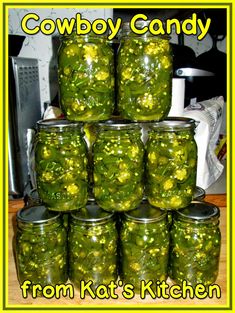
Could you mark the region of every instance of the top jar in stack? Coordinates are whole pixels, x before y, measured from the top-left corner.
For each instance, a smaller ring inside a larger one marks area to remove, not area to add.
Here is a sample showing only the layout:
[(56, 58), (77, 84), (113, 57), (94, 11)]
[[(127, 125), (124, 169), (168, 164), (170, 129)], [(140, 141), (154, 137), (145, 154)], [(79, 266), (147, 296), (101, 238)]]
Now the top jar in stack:
[[(149, 31), (142, 35), (137, 35), (131, 31), (129, 23), (124, 23), (121, 36), (120, 45), (118, 53), (118, 65), (117, 69), (118, 75), (118, 108), (121, 115), (124, 118), (136, 121), (146, 121), (153, 120), (158, 121), (162, 120), (168, 115), (171, 106), (172, 80), (172, 55), (169, 41), (169, 37), (161, 36), (153, 36)], [(136, 21), (136, 28), (143, 29), (148, 26), (150, 21)]]
[(114, 106), (114, 59), (112, 47), (107, 40), (107, 35), (96, 35), (90, 31), (89, 35), (78, 35), (74, 33), (64, 36), (58, 54), (58, 67), (60, 94), (60, 100), (61, 108), (67, 119), (73, 121), (95, 121), (108, 119), (112, 114)]

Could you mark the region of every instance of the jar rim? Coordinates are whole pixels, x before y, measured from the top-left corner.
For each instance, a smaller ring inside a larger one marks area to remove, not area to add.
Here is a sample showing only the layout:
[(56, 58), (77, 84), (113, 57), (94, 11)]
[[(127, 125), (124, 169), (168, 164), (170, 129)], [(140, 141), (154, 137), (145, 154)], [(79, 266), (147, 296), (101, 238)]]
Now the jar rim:
[(136, 129), (140, 129), (140, 127), (139, 123), (136, 122), (131, 120), (123, 119), (109, 119), (111, 120), (101, 121), (98, 124), (98, 125), (100, 128), (107, 129), (113, 129), (118, 130), (130, 128)]
[(20, 222), (24, 224), (34, 224), (36, 225), (50, 222), (51, 223), (55, 221), (61, 216), (60, 212), (51, 211), (47, 209), (44, 205), (38, 205), (34, 206), (27, 206), (23, 208), (18, 211), (16, 216), (17, 222)]
[(220, 212), (219, 208), (215, 205), (211, 203), (202, 201), (192, 201), (188, 206), (182, 209), (177, 210), (176, 212), (176, 216), (181, 220), (185, 220), (201, 222), (205, 222), (210, 220), (213, 219), (219, 218), (220, 214)]
[(114, 212), (108, 212), (100, 208), (96, 202), (89, 199), (85, 207), (82, 208), (75, 212), (71, 212), (71, 217), (76, 220), (82, 222), (92, 223), (93, 222), (103, 222), (110, 219), (114, 216)]
[(79, 122), (75, 122), (64, 119), (60, 119), (54, 118), (53, 119), (49, 119), (41, 120), (37, 121), (37, 124), (39, 128), (43, 128), (54, 127), (59, 128), (68, 127), (76, 127), (81, 125), (84, 123)]
[(163, 220), (166, 217), (167, 213), (166, 211), (156, 207), (151, 206), (151, 204), (146, 200), (142, 200), (141, 204), (135, 209), (124, 213), (124, 216), (129, 220), (136, 221), (134, 222), (141, 223), (151, 223)]
[(170, 131), (174, 131), (184, 129), (195, 129), (196, 125), (196, 121), (195, 120), (191, 118), (181, 117), (169, 117), (164, 120), (159, 122), (152, 122), (150, 125), (150, 130)]

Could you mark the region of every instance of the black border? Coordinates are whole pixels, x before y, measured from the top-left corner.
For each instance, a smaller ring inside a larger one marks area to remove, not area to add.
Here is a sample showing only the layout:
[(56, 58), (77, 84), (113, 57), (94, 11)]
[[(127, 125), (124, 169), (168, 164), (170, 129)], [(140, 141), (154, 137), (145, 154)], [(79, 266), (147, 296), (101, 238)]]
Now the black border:
[[(228, 268), (230, 275), (230, 289), (226, 291), (228, 292), (230, 297), (229, 307), (226, 308), (206, 307), (164, 307), (159, 308), (155, 306), (150, 308), (145, 306), (131, 307), (127, 306), (119, 307), (113, 307), (109, 306), (105, 307), (69, 307), (42, 306), (38, 307), (30, 307), (25, 306), (21, 308), (12, 307), (10, 308), (6, 306), (6, 294), (8, 291), (8, 286), (6, 286), (6, 275), (8, 275), (5, 270), (5, 260), (8, 253), (5, 236), (6, 232), (6, 227), (8, 227), (5, 222), (8, 205), (8, 200), (6, 197), (5, 170), (8, 165), (5, 155), (4, 149), (6, 146), (5, 134), (6, 128), (6, 112), (5, 108), (6, 98), (5, 89), (7, 82), (5, 81), (6, 73), (6, 66), (5, 62), (6, 58), (6, 52), (4, 48), (3, 53), (3, 95), (2, 99), (3, 107), (2, 111), (3, 115), (3, 119), (2, 123), (3, 127), (3, 202), (3, 224), (2, 233), (3, 242), (2, 246), (3, 264), (2, 272), (3, 270), (2, 296), (3, 310), (9, 311), (12, 310), (24, 311), (33, 310), (37, 311), (46, 310), (50, 311), (55, 310), (77, 310), (81, 311), (94, 310), (104, 311), (111, 310), (144, 310), (148, 311), (153, 310), (172, 311), (187, 310), (224, 311), (233, 310), (233, 305), (232, 296), (233, 278), (232, 257), (233, 253), (232, 236), (230, 239), (230, 263)], [(233, 82), (232, 78), (233, 70), (232, 46), (233, 30), (232, 24), (233, 18), (233, 2), (209, 3), (202, 2), (188, 3), (161, 3), (145, 3), (141, 4), (125, 3), (120, 3), (116, 2), (110, 3), (96, 3), (98, 2), (86, 3), (82, 2), (78, 3), (32, 3), (23, 2), (19, 3), (11, 3), (7, 2), (2, 4), (3, 12), (2, 27), (3, 49), (6, 45), (5, 29), (6, 15), (6, 8), (9, 6), (15, 5), (14, 10), (18, 6), (26, 5), (29, 7), (37, 7), (41, 4), (45, 6), (53, 7), (54, 5), (64, 7), (66, 6), (71, 7), (80, 6), (98, 8), (106, 8), (112, 6), (112, 8), (119, 7), (123, 7), (144, 8), (152, 6), (156, 7), (161, 6), (167, 7), (171, 6), (184, 7), (182, 8), (199, 6), (208, 8), (211, 6), (216, 7), (225, 6), (225, 9), (230, 9), (230, 25), (228, 26), (230, 30), (230, 46), (228, 47), (230, 51), (230, 101), (229, 105), (230, 115), (229, 114), (230, 127), (232, 127), (232, 123), (233, 111), (232, 106), (233, 94), (232, 90)], [(230, 230), (232, 234), (232, 220), (233, 216), (232, 209), (232, 186), (231, 173), (233, 173), (232, 155), (233, 147), (233, 134), (231, 130), (229, 138), (230, 155), (229, 162), (230, 174), (227, 170), (228, 177), (230, 178), (230, 186), (229, 190), (230, 199), (229, 204), (227, 201), (227, 214), (229, 209), (229, 220)], [(5, 285), (7, 288), (5, 291)]]

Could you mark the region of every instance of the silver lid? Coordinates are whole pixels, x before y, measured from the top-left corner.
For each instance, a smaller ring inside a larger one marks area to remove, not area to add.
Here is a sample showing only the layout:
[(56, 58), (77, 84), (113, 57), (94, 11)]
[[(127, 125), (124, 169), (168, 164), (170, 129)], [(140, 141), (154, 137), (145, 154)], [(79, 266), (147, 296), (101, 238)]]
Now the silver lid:
[(82, 123), (69, 121), (65, 119), (48, 119), (44, 120), (40, 120), (37, 122), (37, 126), (41, 129), (46, 128), (59, 128), (59, 129), (67, 127), (77, 127), (82, 125)]
[(78, 211), (74, 212), (71, 213), (72, 218), (73, 218), (82, 222), (100, 222), (105, 221), (113, 217), (114, 213), (107, 212), (101, 209), (96, 203), (92, 201), (88, 201), (88, 205), (87, 203), (86, 207), (82, 208)]
[(102, 121), (98, 123), (99, 127), (100, 127), (103, 129), (113, 129), (117, 130), (128, 129), (140, 129), (140, 127), (138, 123), (130, 120), (122, 119), (111, 119), (113, 120)]
[(152, 129), (164, 131), (174, 131), (184, 129), (193, 129), (196, 127), (195, 120), (190, 118), (178, 117), (169, 117), (164, 120), (160, 122), (153, 123), (150, 125), (150, 129)]
[(194, 193), (193, 200), (200, 201), (204, 199), (205, 197), (205, 190), (202, 188), (198, 186), (197, 185)]
[(166, 217), (167, 212), (160, 209), (152, 206), (146, 201), (142, 201), (142, 202), (139, 206), (139, 207), (131, 211), (124, 213), (125, 217), (130, 220), (134, 220), (135, 222), (142, 223), (150, 223), (154, 222), (159, 221)]
[(36, 206), (26, 207), (17, 212), (17, 221), (27, 224), (40, 224), (55, 221), (60, 215), (60, 213), (48, 210), (45, 206), (41, 205)]
[(186, 219), (188, 219), (196, 221), (205, 221), (210, 219), (217, 218), (220, 216), (220, 212), (218, 207), (211, 203), (200, 201), (192, 201), (191, 204), (184, 208), (177, 211), (176, 212), (179, 218)]

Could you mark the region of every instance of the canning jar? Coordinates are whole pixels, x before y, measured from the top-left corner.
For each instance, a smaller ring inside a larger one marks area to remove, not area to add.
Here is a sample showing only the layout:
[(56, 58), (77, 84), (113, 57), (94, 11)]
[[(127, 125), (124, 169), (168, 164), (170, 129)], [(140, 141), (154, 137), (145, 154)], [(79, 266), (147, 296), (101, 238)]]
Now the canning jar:
[(156, 282), (157, 280), (162, 281), (167, 279), (168, 254), (169, 250), (169, 237), (167, 215), (165, 211), (153, 207), (146, 202), (142, 202), (138, 208), (129, 212), (124, 213), (121, 229), (120, 238), (121, 268), (121, 279), (126, 283), (131, 283), (137, 292), (140, 288), (141, 279), (146, 282), (151, 281)]
[[(121, 34), (120, 45), (118, 52), (118, 63), (117, 67), (118, 81), (118, 110), (123, 118), (140, 121), (147, 120), (162, 120), (168, 115), (171, 106), (172, 80), (172, 56), (171, 47), (169, 41), (169, 37), (163, 36), (153, 36), (150, 32), (146, 32), (145, 35), (138, 35), (130, 31), (130, 27), (129, 23), (124, 23)], [(150, 21), (137, 21), (137, 27), (142, 28), (148, 25)]]
[(87, 200), (88, 179), (87, 168), (87, 151), (85, 142), (83, 138), (82, 126), (78, 123), (75, 123), (64, 120), (46, 120), (37, 122), (38, 128), (35, 142), (35, 164), (37, 187), (39, 195), (45, 204), (50, 210), (63, 211), (70, 211), (80, 208), (86, 204)]
[(69, 244), (69, 278), (76, 287), (79, 288), (81, 281), (87, 282), (92, 281), (92, 285), (91, 288), (97, 288), (98, 285), (103, 284), (107, 285), (112, 281), (116, 281), (117, 277), (117, 232), (115, 222), (114, 214), (106, 212), (97, 206), (95, 202), (89, 202), (86, 206), (75, 212), (71, 212), (71, 216), (68, 240)]
[(95, 121), (108, 119), (112, 114), (114, 106), (114, 59), (112, 47), (108, 42), (106, 36), (102, 35), (98, 36), (91, 32), (87, 35), (78, 35), (74, 34), (63, 36), (61, 45), (58, 52), (58, 76), (59, 84), (60, 104), (63, 112), (68, 120), (77, 121)]
[(218, 272), (221, 241), (221, 236), (219, 226), (219, 208), (210, 203), (197, 201), (193, 201), (189, 206), (176, 212), (175, 211), (173, 225), (171, 231), (171, 245), (170, 250), (169, 273), (170, 276), (175, 282), (180, 284), (184, 280), (186, 280), (188, 284), (195, 286), (199, 283), (207, 286), (215, 282)]
[(147, 175), (146, 192), (148, 200), (153, 206), (159, 207), (165, 209), (177, 209), (185, 207), (192, 201), (196, 185), (197, 151), (197, 147), (194, 138), (195, 121), (187, 118), (168, 118), (161, 122), (150, 125), (149, 138), (146, 145), (147, 155), (146, 165)]
[(93, 166), (94, 192), (95, 198), (100, 207), (108, 211), (127, 211), (136, 208), (142, 200), (143, 192), (143, 178), (144, 164), (143, 166), (144, 148), (141, 139), (141, 135), (140, 128), (137, 123), (123, 120), (108, 120), (110, 121), (100, 123), (97, 138), (95, 143), (93, 146)]
[(17, 228), (15, 240), (15, 250), (17, 270), (19, 283), (21, 284), (26, 280), (30, 280), (32, 284), (39, 284), (42, 286), (66, 283), (67, 279), (67, 236), (60, 213), (49, 211), (45, 206), (41, 205), (42, 206), (36, 206), (26, 207), (17, 212)]

